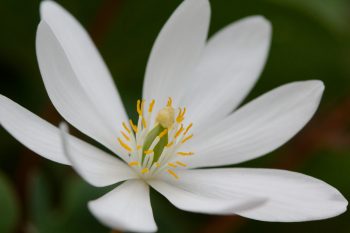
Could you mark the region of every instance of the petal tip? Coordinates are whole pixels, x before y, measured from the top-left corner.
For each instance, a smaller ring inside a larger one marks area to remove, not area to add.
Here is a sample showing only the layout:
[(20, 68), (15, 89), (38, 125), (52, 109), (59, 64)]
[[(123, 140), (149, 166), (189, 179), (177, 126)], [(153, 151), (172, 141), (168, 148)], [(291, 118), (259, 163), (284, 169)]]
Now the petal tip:
[(146, 228), (142, 228), (132, 227), (132, 228), (126, 224), (121, 222), (117, 222), (114, 220), (110, 221), (109, 217), (100, 212), (98, 206), (96, 202), (99, 199), (95, 200), (89, 201), (87, 205), (89, 210), (95, 218), (96, 218), (103, 224), (111, 228), (112, 229), (126, 231), (140, 232), (149, 233), (157, 232), (158, 228), (156, 224), (153, 224), (153, 225)]
[(51, 8), (56, 7), (57, 7), (58, 4), (51, 0), (45, 0), (40, 3), (40, 15), (41, 19), (44, 19), (45, 16), (47, 11)]

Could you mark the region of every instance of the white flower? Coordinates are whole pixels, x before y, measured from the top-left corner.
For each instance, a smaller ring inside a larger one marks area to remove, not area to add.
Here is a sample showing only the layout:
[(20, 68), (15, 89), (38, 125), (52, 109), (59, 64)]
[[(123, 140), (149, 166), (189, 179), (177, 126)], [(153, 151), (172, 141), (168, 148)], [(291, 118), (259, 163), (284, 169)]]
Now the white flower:
[(37, 56), (45, 87), (52, 102), (61, 115), (72, 125), (106, 147), (113, 155), (109, 154), (62, 131), (3, 96), (0, 97), (0, 124), (18, 140), (33, 151), (52, 161), (73, 166), (86, 181), (95, 186), (108, 186), (122, 181), (126, 181), (104, 196), (89, 203), (89, 209), (101, 222), (112, 228), (131, 231), (152, 232), (157, 230), (150, 203), (149, 186), (161, 193), (174, 205), (182, 210), (213, 214), (235, 214), (258, 220), (287, 222), (317, 220), (339, 215), (346, 210), (347, 201), (336, 189), (317, 179), (293, 172), (273, 169), (228, 168), (202, 169), (197, 168), (235, 164), (259, 157), (279, 147), (296, 134), (310, 119), (318, 107), (324, 87), (320, 80), (296, 82), (279, 87), (267, 93), (234, 111), (254, 85), (264, 65), (269, 49), (271, 30), (269, 22), (261, 16), (249, 17), (227, 26), (207, 41), (207, 35), (211, 8), (207, 0), (186, 0), (176, 10), (161, 31), (154, 45), (147, 67), (142, 101), (137, 102), (138, 122), (130, 123), (112, 79), (102, 59), (85, 30), (70, 14), (52, 1), (44, 1), (41, 5), (41, 21), (38, 27), (36, 45)]

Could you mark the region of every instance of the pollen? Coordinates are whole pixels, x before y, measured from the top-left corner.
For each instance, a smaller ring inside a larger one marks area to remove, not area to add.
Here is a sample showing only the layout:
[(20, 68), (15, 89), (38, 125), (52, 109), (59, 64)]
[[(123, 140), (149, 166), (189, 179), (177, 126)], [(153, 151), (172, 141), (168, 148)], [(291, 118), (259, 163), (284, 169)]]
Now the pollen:
[(152, 119), (152, 113), (155, 108), (156, 100), (152, 99), (146, 109), (146, 100), (137, 100), (136, 109), (138, 116), (138, 120), (133, 122), (131, 119), (127, 122), (123, 122), (120, 132), (121, 137), (118, 137), (118, 142), (123, 149), (128, 153), (127, 161), (128, 165), (144, 179), (149, 179), (159, 174), (169, 174), (176, 179), (180, 179), (175, 170), (184, 168), (188, 165), (181, 161), (185, 157), (194, 155), (194, 152), (181, 151), (181, 146), (193, 137), (191, 130), (194, 123), (186, 124), (184, 121), (187, 110), (185, 107), (178, 107), (174, 105), (173, 99), (169, 97), (163, 108), (156, 108), (160, 109)]

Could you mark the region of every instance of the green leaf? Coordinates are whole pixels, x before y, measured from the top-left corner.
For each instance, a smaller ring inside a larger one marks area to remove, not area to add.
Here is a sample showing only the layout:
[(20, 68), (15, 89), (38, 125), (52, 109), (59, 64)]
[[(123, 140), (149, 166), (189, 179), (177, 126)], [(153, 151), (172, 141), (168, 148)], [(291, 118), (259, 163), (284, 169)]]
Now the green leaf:
[(2, 233), (6, 233), (13, 232), (19, 219), (19, 207), (18, 205), (16, 196), (14, 191), (10, 183), (5, 176), (1, 173), (0, 174), (0, 207), (1, 205), (0, 212), (0, 232)]

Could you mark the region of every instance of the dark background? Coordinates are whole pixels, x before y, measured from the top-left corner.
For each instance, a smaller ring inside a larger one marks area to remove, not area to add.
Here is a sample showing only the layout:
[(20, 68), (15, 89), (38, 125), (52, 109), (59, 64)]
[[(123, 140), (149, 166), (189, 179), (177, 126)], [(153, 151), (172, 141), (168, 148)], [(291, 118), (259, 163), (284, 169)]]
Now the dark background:
[[(278, 150), (257, 160), (240, 165), (246, 167), (273, 167), (302, 172), (326, 181), (341, 191), (350, 200), (350, 25), (350, 0), (211, 0), (212, 10), (211, 34), (231, 22), (250, 15), (260, 14), (271, 20), (274, 30), (271, 51), (264, 73), (248, 99), (252, 98), (282, 84), (296, 80), (319, 79), (325, 83), (326, 89), (320, 108), (311, 122), (295, 138)], [(1, 128), (0, 133), (0, 233), (16, 232), (43, 233), (111, 232), (96, 221), (87, 210), (86, 202), (97, 197), (107, 191), (90, 187), (69, 168), (43, 159), (26, 149)], [(89, 31), (101, 52), (113, 75), (128, 112), (133, 116), (136, 100), (140, 98), (145, 65), (154, 40), (162, 26), (175, 8), (180, 4), (181, 0), (76, 0), (57, 1), (74, 14)], [(61, 119), (52, 106), (45, 91), (39, 72), (36, 59), (34, 42), (36, 30), (39, 20), (39, 0), (0, 0), (0, 93), (10, 98), (56, 125)], [(350, 232), (350, 212), (329, 220), (304, 223), (266, 223), (235, 217), (221, 217), (187, 213), (176, 209), (158, 194), (152, 192), (152, 204), (160, 232), (194, 232), (198, 233), (255, 232), (339, 232), (346, 233)]]

